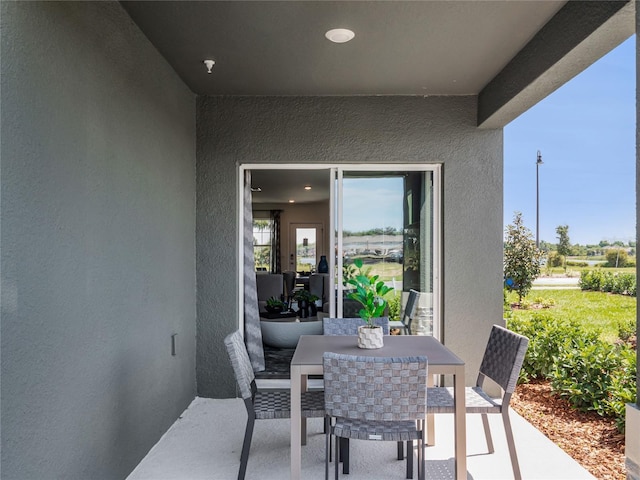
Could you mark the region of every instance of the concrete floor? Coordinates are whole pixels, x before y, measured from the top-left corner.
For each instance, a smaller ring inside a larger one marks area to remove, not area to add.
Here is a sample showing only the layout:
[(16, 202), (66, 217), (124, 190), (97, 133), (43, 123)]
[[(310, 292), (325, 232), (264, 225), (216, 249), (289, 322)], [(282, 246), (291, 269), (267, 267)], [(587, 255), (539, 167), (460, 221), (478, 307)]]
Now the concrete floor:
[[(246, 411), (240, 399), (219, 400), (196, 398), (190, 406), (166, 433), (130, 475), (128, 480), (199, 480), (231, 480), (236, 479), (246, 419)], [(510, 411), (523, 479), (548, 480), (584, 480), (595, 478), (515, 412)], [(289, 478), (290, 457), (289, 452), (290, 420), (270, 420), (256, 422), (246, 478), (260, 480), (281, 480)], [(491, 425), (496, 453), (487, 455), (480, 415), (467, 415), (468, 479), (479, 480), (496, 480), (513, 478), (502, 422), (499, 415), (490, 415)], [(388, 442), (352, 441), (351, 452), (351, 473), (342, 477), (350, 480), (405, 479), (405, 462), (395, 460), (396, 445)], [(435, 423), (436, 433), (436, 446), (427, 448), (427, 478), (433, 480), (453, 479), (453, 420), (451, 415), (437, 415)], [(302, 465), (303, 479), (324, 479), (324, 438), (321, 419), (310, 419), (308, 444), (303, 449)]]

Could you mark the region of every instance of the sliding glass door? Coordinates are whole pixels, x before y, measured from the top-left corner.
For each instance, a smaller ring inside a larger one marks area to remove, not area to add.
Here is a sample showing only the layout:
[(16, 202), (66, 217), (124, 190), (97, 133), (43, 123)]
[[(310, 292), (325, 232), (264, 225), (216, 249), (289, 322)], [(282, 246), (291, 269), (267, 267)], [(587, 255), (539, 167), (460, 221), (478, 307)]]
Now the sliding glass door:
[[(342, 317), (357, 316), (360, 307), (348, 299), (348, 278), (354, 271), (356, 258), (362, 260), (365, 271), (379, 276), (393, 291), (387, 297), (390, 303), (389, 317), (398, 318), (402, 314), (410, 289), (421, 293), (416, 312), (418, 333), (440, 335), (440, 265), (441, 259), (440, 166), (432, 164), (417, 165), (405, 164), (384, 165), (262, 164), (258, 166), (242, 165), (240, 178), (244, 178), (244, 169), (252, 170), (253, 210), (257, 222), (263, 219), (258, 212), (276, 210), (281, 213), (277, 235), (285, 240), (271, 255), (281, 255), (275, 269), (266, 268), (266, 259), (256, 267), (280, 274), (278, 269), (314, 273), (321, 255), (329, 259), (329, 284), (324, 286), (325, 314)], [(267, 246), (262, 237), (254, 232), (254, 250)], [(244, 239), (239, 236), (239, 252), (243, 251)], [(239, 211), (243, 212), (243, 202)]]

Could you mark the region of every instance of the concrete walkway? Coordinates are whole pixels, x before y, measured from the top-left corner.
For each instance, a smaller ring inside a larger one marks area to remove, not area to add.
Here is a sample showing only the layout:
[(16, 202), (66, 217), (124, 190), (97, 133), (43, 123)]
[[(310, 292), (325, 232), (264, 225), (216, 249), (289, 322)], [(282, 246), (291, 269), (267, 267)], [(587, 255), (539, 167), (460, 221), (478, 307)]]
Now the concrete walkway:
[(532, 289), (536, 290), (543, 289), (575, 289), (579, 288), (579, 277), (539, 277), (535, 280), (534, 280)]
[[(197, 398), (153, 448), (130, 475), (127, 480), (233, 480), (237, 477), (240, 453), (246, 420), (246, 411), (240, 399), (220, 400)], [(523, 479), (548, 480), (587, 480), (595, 478), (546, 437), (516, 413), (510, 412)], [(264, 420), (256, 422), (246, 476), (247, 480), (282, 480), (290, 478), (290, 420)], [(487, 454), (480, 415), (467, 415), (468, 480), (491, 480), (512, 479), (513, 475), (500, 415), (489, 415), (495, 448), (495, 454)], [(395, 460), (396, 448), (394, 442), (351, 441), (351, 474), (340, 477), (349, 480), (384, 480), (405, 478), (405, 462)], [(452, 415), (435, 415), (436, 445), (427, 449), (427, 478), (431, 480), (448, 480), (454, 478), (454, 464), (453, 419)], [(324, 479), (324, 436), (322, 432), (322, 419), (310, 419), (308, 427), (308, 443), (302, 450), (302, 480)]]

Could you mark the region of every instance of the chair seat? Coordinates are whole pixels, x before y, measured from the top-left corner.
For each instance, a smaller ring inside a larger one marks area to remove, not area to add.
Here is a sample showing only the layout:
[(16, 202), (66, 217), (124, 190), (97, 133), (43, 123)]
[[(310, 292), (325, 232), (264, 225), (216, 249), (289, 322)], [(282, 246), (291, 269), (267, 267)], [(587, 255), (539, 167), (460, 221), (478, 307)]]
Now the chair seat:
[(365, 422), (341, 417), (337, 417), (336, 422), (332, 429), (334, 434), (339, 437), (363, 440), (398, 441), (406, 441), (421, 439), (421, 433), (417, 429), (415, 421), (390, 422), (378, 421), (367, 421)]
[[(255, 396), (254, 405), (255, 415), (256, 419), (277, 419), (290, 418), (291, 413), (290, 398), (290, 391), (258, 391)], [(307, 418), (321, 418), (325, 416), (324, 403), (324, 391), (303, 392), (301, 400), (302, 417)]]
[[(493, 399), (486, 394), (480, 387), (467, 387), (465, 391), (466, 413), (500, 413), (502, 409), (501, 399)], [(455, 411), (454, 405), (453, 388), (449, 387), (429, 387), (427, 393), (427, 409), (428, 413), (449, 413), (453, 414)]]
[(394, 329), (397, 328), (405, 329), (408, 327), (401, 321), (398, 320), (394, 321), (389, 321), (389, 327)]

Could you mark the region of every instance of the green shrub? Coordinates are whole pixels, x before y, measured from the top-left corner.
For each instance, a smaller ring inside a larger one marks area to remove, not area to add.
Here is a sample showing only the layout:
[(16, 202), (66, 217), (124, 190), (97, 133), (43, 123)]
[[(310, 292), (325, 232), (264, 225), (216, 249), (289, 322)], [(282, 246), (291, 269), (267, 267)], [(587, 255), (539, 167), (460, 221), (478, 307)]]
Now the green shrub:
[(632, 336), (636, 335), (636, 321), (632, 319), (628, 319), (623, 321), (622, 320), (617, 322), (618, 337), (623, 341), (628, 341)]
[(609, 249), (606, 254), (607, 265), (611, 267), (623, 267), (627, 264), (628, 256), (626, 250), (622, 249)]
[(564, 261), (563, 257), (556, 252), (549, 252), (548, 257), (547, 265), (551, 266), (552, 267), (559, 267), (563, 266), (563, 261)]
[(636, 274), (605, 271), (599, 270), (584, 270), (581, 274), (579, 286), (582, 290), (599, 291), (636, 296)]
[(558, 359), (557, 367), (552, 380), (552, 387), (561, 397), (565, 398), (575, 407), (582, 411), (593, 411), (604, 417), (614, 417), (619, 430), (624, 432), (625, 404), (635, 401), (636, 389), (635, 377), (636, 371), (635, 352), (626, 345), (613, 345), (599, 340), (593, 343), (581, 342), (571, 349), (562, 352)]
[[(521, 373), (520, 381), (536, 378), (550, 379), (553, 390), (575, 407), (583, 411), (593, 411), (602, 416), (613, 417), (619, 430), (624, 431), (625, 404), (636, 401), (636, 352), (627, 345), (614, 345), (599, 339), (599, 331), (587, 331), (576, 320), (562, 321), (553, 318), (547, 314), (539, 313), (527, 318), (513, 318), (508, 320), (508, 328), (529, 338), (530, 342)], [(619, 325), (620, 336), (636, 333), (634, 327), (625, 323)]]
[(388, 300), (389, 320), (394, 321), (400, 320), (401, 306), (400, 296), (397, 295)]
[(599, 335), (598, 331), (585, 332), (582, 326), (576, 321), (561, 321), (545, 313), (535, 313), (528, 319), (512, 319), (507, 323), (510, 329), (529, 338), (529, 346), (520, 377), (520, 381), (527, 381), (531, 379), (541, 378), (550, 379), (555, 371), (556, 360), (562, 352), (571, 348), (582, 339), (596, 341)]

